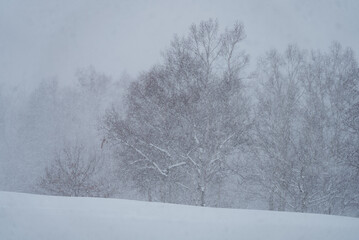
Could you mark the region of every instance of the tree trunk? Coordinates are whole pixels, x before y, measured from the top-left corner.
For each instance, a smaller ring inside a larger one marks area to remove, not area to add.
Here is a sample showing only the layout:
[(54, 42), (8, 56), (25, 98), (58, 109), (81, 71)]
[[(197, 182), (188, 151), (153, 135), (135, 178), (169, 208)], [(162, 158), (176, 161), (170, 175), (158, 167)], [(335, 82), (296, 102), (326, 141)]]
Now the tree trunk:
[(201, 206), (203, 206), (204, 208), (205, 204), (205, 190), (202, 186), (200, 190), (201, 190)]

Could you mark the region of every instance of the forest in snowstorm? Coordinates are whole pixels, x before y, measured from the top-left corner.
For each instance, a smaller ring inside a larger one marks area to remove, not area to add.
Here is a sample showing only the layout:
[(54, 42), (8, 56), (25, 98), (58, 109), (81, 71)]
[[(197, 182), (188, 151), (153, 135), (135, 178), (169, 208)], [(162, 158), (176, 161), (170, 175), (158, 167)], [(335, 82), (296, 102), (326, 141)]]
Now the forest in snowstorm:
[(0, 89), (0, 190), (63, 196), (107, 197), (215, 207), (258, 209), (341, 215), (359, 217), (359, 68), (355, 54), (350, 47), (334, 41), (327, 50), (305, 49), (297, 45), (289, 45), (282, 50), (270, 49), (254, 59), (242, 44), (246, 36), (245, 27), (240, 21), (229, 26), (221, 26), (217, 20), (210, 19), (190, 25), (186, 34), (175, 36), (163, 51), (161, 61), (134, 77), (124, 74), (118, 80), (92, 66), (78, 69), (75, 83), (63, 85), (55, 78), (45, 79), (27, 94)]

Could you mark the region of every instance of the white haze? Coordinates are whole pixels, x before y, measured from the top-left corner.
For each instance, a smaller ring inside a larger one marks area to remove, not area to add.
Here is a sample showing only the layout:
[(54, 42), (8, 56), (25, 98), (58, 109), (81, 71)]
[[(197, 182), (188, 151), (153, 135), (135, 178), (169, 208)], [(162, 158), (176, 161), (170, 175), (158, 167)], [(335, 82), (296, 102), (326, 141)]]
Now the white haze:
[(288, 43), (295, 43), (304, 48), (326, 49), (332, 41), (338, 41), (344, 46), (351, 46), (355, 52), (359, 52), (359, 31), (358, 22), (359, 2), (355, 0), (319, 0), (315, 1), (305, 0), (279, 0), (263, 1), (257, 0), (223, 1), (117, 1), (113, 0), (97, 1), (92, 0), (58, 1), (35, 0), (31, 1), (0, 1), (0, 85), (10, 86), (16, 89), (32, 89), (40, 80), (56, 76), (59, 81), (67, 84), (73, 82), (76, 69), (91, 65), (112, 76), (118, 77), (125, 71), (135, 78), (139, 72), (147, 69), (160, 59), (160, 52), (167, 46), (174, 34), (183, 35), (191, 24), (210, 18), (217, 18), (222, 26), (231, 26), (237, 19), (245, 24), (247, 36), (244, 47), (251, 55), (253, 63), (256, 57), (271, 48), (283, 49)]

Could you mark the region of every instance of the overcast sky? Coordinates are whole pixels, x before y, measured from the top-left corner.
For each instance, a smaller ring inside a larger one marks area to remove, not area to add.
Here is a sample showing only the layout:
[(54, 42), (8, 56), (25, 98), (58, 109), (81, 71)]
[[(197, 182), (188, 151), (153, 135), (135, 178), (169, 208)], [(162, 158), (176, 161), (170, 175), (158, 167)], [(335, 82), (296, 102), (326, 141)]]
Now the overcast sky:
[(30, 88), (43, 79), (57, 77), (59, 81), (66, 83), (73, 81), (76, 70), (91, 65), (100, 71), (117, 78), (125, 71), (135, 78), (140, 71), (145, 70), (160, 60), (161, 53), (169, 44), (175, 33), (182, 35), (186, 33), (190, 25), (209, 18), (217, 18), (221, 27), (231, 26), (237, 19), (244, 23), (247, 35), (243, 46), (252, 57), (254, 63), (257, 56), (274, 47), (282, 49), (289, 43), (294, 43), (304, 48), (326, 49), (333, 41), (340, 41), (342, 45), (352, 47), (358, 57), (359, 49), (359, 0), (235, 0), (231, 1), (185, 0), (172, 1), (78, 0), (60, 0), (56, 1), (44, 0), (0, 0), (0, 85), (24, 88)]

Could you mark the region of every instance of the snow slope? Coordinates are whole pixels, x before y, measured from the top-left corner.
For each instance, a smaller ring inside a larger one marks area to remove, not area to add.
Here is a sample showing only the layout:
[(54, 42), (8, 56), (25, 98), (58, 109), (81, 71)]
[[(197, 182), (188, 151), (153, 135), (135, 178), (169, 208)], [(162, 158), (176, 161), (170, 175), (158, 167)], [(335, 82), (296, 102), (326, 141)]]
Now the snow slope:
[(58, 197), (5, 192), (0, 192), (0, 239), (25, 239), (29, 240), (52, 239), (87, 239), (154, 239), (158, 240), (165, 239), (177, 240), (202, 239), (208, 240), (213, 239), (257, 239), (292, 240), (297, 239), (334, 240), (359, 239), (359, 219), (355, 218), (320, 215), (248, 210), (220, 209), (158, 203), (153, 203), (113, 199), (80, 198)]

